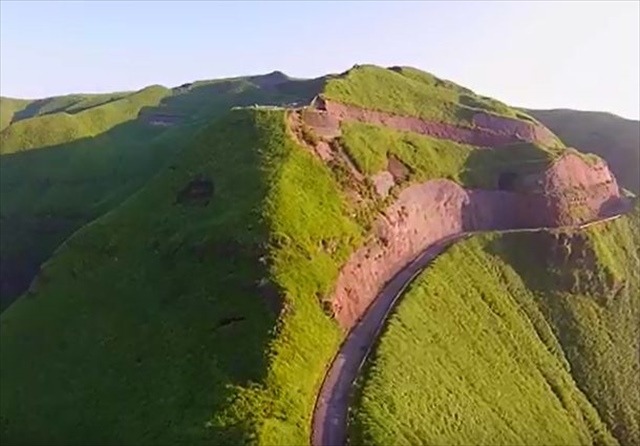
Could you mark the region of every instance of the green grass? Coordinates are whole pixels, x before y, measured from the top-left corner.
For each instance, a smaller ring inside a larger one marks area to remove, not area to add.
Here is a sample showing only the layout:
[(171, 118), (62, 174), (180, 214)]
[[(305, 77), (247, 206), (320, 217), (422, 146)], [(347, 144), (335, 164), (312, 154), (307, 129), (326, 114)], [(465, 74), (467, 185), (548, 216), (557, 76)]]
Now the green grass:
[(5, 128), (9, 126), (14, 117), (16, 113), (24, 109), (30, 102), (29, 100), (25, 100), (2, 97), (0, 97), (0, 131), (4, 130)]
[(564, 149), (549, 149), (530, 143), (515, 144), (509, 147), (493, 149), (479, 149), (472, 146), (412, 133), (393, 130), (385, 127), (355, 122), (342, 124), (341, 142), (350, 157), (361, 172), (372, 175), (386, 169), (389, 157), (394, 156), (405, 164), (410, 169), (409, 181), (423, 181), (439, 178), (448, 178), (464, 186), (492, 189), (497, 187), (498, 178), (502, 172), (509, 171), (520, 175), (541, 172), (563, 153)]
[(34, 100), (17, 100), (9, 98), (0, 98), (0, 104), (5, 102), (18, 101), (25, 104), (13, 115), (13, 121), (17, 121), (38, 116), (61, 112), (74, 113), (128, 96), (131, 92), (122, 92), (118, 93), (92, 94), (73, 94), (42, 99)]
[(371, 109), (437, 121), (470, 125), (473, 111), (483, 111), (509, 117), (534, 121), (529, 116), (493, 99), (477, 95), (471, 91), (448, 81), (442, 80), (430, 74), (413, 68), (403, 67), (395, 69), (386, 69), (371, 65), (363, 65), (352, 68), (344, 76), (328, 80), (323, 92), (326, 98)]
[(57, 145), (84, 138), (93, 137), (105, 132), (118, 125), (136, 118), (143, 108), (157, 106), (163, 98), (169, 94), (169, 90), (159, 86), (151, 86), (122, 98), (80, 111), (74, 114), (62, 113), (48, 114), (18, 121), (3, 130), (0, 134), (0, 154), (6, 154), (31, 149)]
[(361, 383), (351, 424), (353, 444), (617, 444), (637, 444), (640, 439), (638, 382), (640, 295), (638, 245), (640, 241), (640, 215), (636, 214), (581, 233), (535, 233), (479, 236), (459, 243), (442, 255), (417, 279), (392, 315)]
[[(155, 172), (188, 146), (194, 132), (226, 113), (233, 105), (276, 104), (310, 100), (320, 86), (319, 81), (291, 81), (275, 87), (261, 88), (262, 76), (247, 78), (194, 83), (187, 89), (169, 91), (160, 87), (152, 87), (133, 94), (118, 93), (99, 95), (69, 95), (30, 102), (0, 98), (3, 121), (7, 106), (24, 107), (16, 116), (22, 118), (0, 134), (2, 156), (0, 160), (0, 218), (2, 222), (0, 238), (0, 310), (25, 290), (40, 264), (49, 257), (55, 248), (78, 228), (113, 208), (144, 184)], [(169, 128), (146, 125), (146, 116), (154, 114), (176, 116), (177, 122)]]
[[(352, 219), (334, 177), (319, 161), (289, 138), (282, 111), (239, 110), (203, 131), (172, 169), (166, 168), (121, 206), (77, 232), (45, 264), (31, 294), (20, 298), (0, 318), (2, 438), (3, 442), (65, 444), (227, 443), (302, 444), (308, 440), (311, 409), (325, 366), (340, 342), (338, 328), (322, 310), (321, 299), (329, 293), (340, 266), (362, 238), (362, 230)], [(205, 174), (215, 182), (215, 193), (209, 206), (176, 206), (174, 197), (194, 175)], [(274, 312), (271, 293), (277, 291), (282, 313)], [(225, 327), (217, 327), (226, 317), (246, 318)], [(257, 285), (261, 280), (270, 285), (263, 289)]]
[(115, 206), (141, 186), (174, 154), (189, 142), (188, 133), (169, 134), (162, 133), (162, 129), (139, 125), (134, 122), (121, 125), (95, 138), (87, 138), (44, 150), (34, 150), (5, 155), (0, 158), (0, 216), (2, 223), (0, 234), (0, 271), (2, 302), (3, 309), (29, 282), (40, 263), (48, 258), (56, 247), (77, 229)]
[[(228, 109), (234, 106), (308, 101), (323, 88), (326, 79), (289, 81), (264, 87), (267, 79), (260, 76), (200, 82), (171, 91), (155, 86), (130, 95), (69, 96), (25, 103), (0, 102), (13, 122), (0, 133), (0, 219), (0, 279), (19, 277), (25, 285), (47, 258), (30, 290), (0, 316), (0, 441), (4, 444), (307, 444), (315, 394), (342, 337), (336, 325), (322, 310), (343, 262), (363, 241), (373, 213), (364, 219), (342, 194), (347, 179), (340, 165), (326, 166), (290, 138), (282, 109)], [(559, 152), (525, 143), (502, 150), (472, 150), (467, 146), (361, 124), (350, 124), (344, 127), (343, 144), (360, 169), (373, 174), (394, 154), (411, 169), (410, 182), (446, 176), (471, 187), (495, 187), (500, 171), (531, 172), (546, 166)], [(610, 439), (601, 420), (623, 419), (629, 412), (607, 393), (613, 381), (628, 395), (628, 363), (618, 370), (607, 369), (607, 382), (584, 374), (584, 382), (603, 402), (593, 402), (601, 417), (571, 383), (567, 368), (588, 354), (568, 352), (552, 324), (556, 309), (547, 314), (530, 303), (527, 310), (551, 354), (534, 342), (525, 323), (513, 316), (514, 333), (529, 343), (532, 353), (569, 408), (564, 415), (553, 400), (542, 401), (539, 375), (515, 377), (509, 390), (521, 384), (533, 390), (534, 412), (518, 406), (519, 414), (556, 415), (575, 421), (575, 429), (549, 428), (556, 439)], [(511, 116), (514, 111), (500, 103), (417, 70), (363, 67), (351, 71), (347, 78), (328, 80), (327, 91), (347, 95), (390, 111), (412, 113), (460, 123), (476, 108)], [(627, 235), (605, 234), (592, 243), (599, 256), (608, 261), (606, 273), (585, 275), (574, 267), (568, 283), (561, 264), (549, 268), (561, 285), (577, 290), (618, 286), (627, 273), (621, 258)], [(195, 177), (203, 175), (214, 181), (214, 195), (206, 207), (176, 204), (176, 195)], [(548, 277), (529, 267), (519, 306), (538, 299), (537, 277)], [(615, 351), (592, 358), (602, 368), (626, 358), (626, 337)], [(176, 116), (178, 123), (170, 128), (147, 126), (145, 117), (157, 113)], [(505, 348), (489, 357), (509, 365), (511, 331), (498, 331)], [(518, 251), (502, 243), (496, 250), (489, 265), (519, 265), (516, 258), (499, 261), (497, 256)], [(486, 313), (469, 314), (462, 307), (454, 309), (472, 321), (494, 322)], [(503, 283), (494, 277), (482, 282), (490, 295)], [(525, 252), (533, 252), (544, 243), (534, 243)], [(535, 372), (525, 360), (522, 371)], [(512, 304), (492, 297), (506, 309)], [(494, 420), (480, 410), (481, 420)]]

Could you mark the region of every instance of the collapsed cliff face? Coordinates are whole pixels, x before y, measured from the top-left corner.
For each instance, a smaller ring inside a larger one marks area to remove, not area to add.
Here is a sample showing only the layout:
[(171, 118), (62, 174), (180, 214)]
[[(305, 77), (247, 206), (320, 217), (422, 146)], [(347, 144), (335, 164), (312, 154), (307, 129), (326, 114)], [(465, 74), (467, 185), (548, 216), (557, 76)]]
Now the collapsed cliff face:
[(604, 163), (589, 164), (576, 155), (567, 154), (540, 175), (540, 185), (530, 190), (509, 191), (501, 190), (467, 190), (450, 180), (434, 180), (410, 186), (401, 192), (395, 202), (385, 210), (375, 223), (372, 240), (353, 254), (341, 270), (332, 300), (332, 312), (341, 326), (348, 329), (359, 319), (385, 283), (429, 246), (445, 238), (465, 232), (579, 225), (620, 212), (626, 201), (621, 197), (615, 180)]
[[(441, 179), (410, 186), (401, 192), (396, 201), (383, 212), (374, 224), (371, 240), (352, 255), (340, 272), (331, 304), (332, 313), (342, 327), (349, 328), (359, 319), (383, 285), (427, 247), (445, 238), (470, 231), (509, 227), (514, 224), (515, 215), (508, 203), (516, 203), (517, 193), (502, 191), (468, 191), (452, 181)], [(504, 206), (504, 212), (496, 212)]]
[[(342, 268), (331, 301), (331, 311), (341, 326), (347, 330), (360, 318), (384, 284), (428, 247), (442, 240), (465, 232), (578, 225), (617, 213), (625, 205), (617, 183), (604, 161), (598, 159), (588, 160), (568, 151), (543, 171), (521, 176), (511, 172), (503, 172), (494, 190), (465, 189), (452, 181), (441, 179), (412, 185), (401, 191), (396, 200), (381, 213), (375, 222), (369, 242), (354, 253)], [(359, 121), (482, 147), (498, 147), (509, 151), (509, 144), (526, 141), (549, 146), (557, 143), (557, 138), (546, 128), (535, 123), (481, 113), (475, 114), (472, 129), (410, 117), (398, 116), (317, 98), (311, 106), (302, 112), (302, 120), (320, 139), (315, 146), (316, 153), (325, 161), (331, 158), (320, 149), (328, 145), (322, 138), (331, 140), (340, 136), (340, 123), (344, 121)], [(399, 179), (388, 169), (370, 177), (375, 189), (383, 197)]]
[(554, 222), (558, 225), (567, 225), (578, 224), (599, 217), (606, 217), (618, 211), (623, 202), (617, 182), (604, 161), (599, 159), (589, 163), (579, 156), (570, 153), (564, 156), (544, 173), (543, 186), (544, 194), (548, 200)]

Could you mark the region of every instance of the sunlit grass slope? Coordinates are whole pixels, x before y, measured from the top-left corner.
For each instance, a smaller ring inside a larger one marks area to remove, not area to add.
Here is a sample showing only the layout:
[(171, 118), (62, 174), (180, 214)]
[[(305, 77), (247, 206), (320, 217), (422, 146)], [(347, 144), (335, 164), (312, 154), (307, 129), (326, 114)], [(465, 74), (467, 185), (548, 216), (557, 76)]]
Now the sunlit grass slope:
[[(179, 161), (163, 171), (122, 205), (72, 236), (43, 267), (32, 291), (10, 306), (0, 317), (0, 391), (1, 432), (3, 443), (94, 444), (236, 444), (254, 440), (263, 444), (304, 444), (308, 439), (309, 419), (324, 367), (340, 342), (337, 327), (323, 312), (319, 300), (329, 293), (341, 264), (360, 241), (363, 230), (353, 221), (333, 175), (306, 150), (296, 145), (287, 133), (283, 111), (238, 110), (201, 132)], [(176, 204), (177, 195), (195, 178), (209, 178), (215, 190), (208, 204)]]
[[(160, 87), (151, 87), (132, 94), (118, 93), (99, 95), (68, 95), (29, 102), (0, 98), (3, 121), (6, 107), (12, 106), (18, 111), (10, 116), (14, 122), (0, 134), (0, 225), (0, 309), (4, 308), (25, 290), (40, 265), (64, 239), (84, 224), (110, 210), (142, 185), (161, 167), (187, 146), (194, 132), (225, 113), (234, 106), (258, 103), (278, 104), (310, 100), (321, 85), (323, 80), (296, 80), (287, 78), (284, 74), (273, 73), (268, 75), (197, 82), (170, 90)], [(150, 125), (158, 117), (169, 120), (170, 126)]]
[(468, 89), (449, 81), (438, 78), (431, 74), (409, 67), (396, 67), (388, 69), (372, 65), (361, 65), (353, 68), (342, 76), (330, 79), (323, 92), (327, 98), (371, 109), (432, 120), (457, 124), (471, 124), (471, 117), (475, 111), (485, 111), (494, 114), (536, 122), (533, 118), (494, 99), (479, 95)]
[(37, 148), (59, 145), (83, 138), (93, 137), (109, 130), (119, 124), (135, 119), (143, 108), (157, 106), (163, 98), (170, 93), (169, 89), (159, 86), (152, 86), (113, 101), (88, 108), (73, 114), (62, 112), (37, 116), (15, 122), (0, 133), (0, 153), (5, 154)]
[(637, 208), (634, 215), (578, 233), (530, 233), (478, 236), (459, 243), (437, 259), (414, 283), (392, 316), (362, 380), (351, 425), (353, 444), (562, 444), (636, 444), (640, 441), (639, 414), (640, 403), (639, 380), (640, 260), (637, 248), (640, 244), (640, 217)]
[(361, 172), (372, 175), (387, 169), (388, 160), (393, 156), (403, 163), (409, 170), (408, 181), (423, 181), (439, 178), (448, 178), (466, 187), (496, 188), (500, 173), (506, 169), (520, 175), (544, 170), (559, 156), (566, 152), (564, 148), (548, 148), (531, 143), (521, 143), (494, 149), (476, 147), (455, 142), (358, 122), (342, 124), (341, 142), (347, 153)]

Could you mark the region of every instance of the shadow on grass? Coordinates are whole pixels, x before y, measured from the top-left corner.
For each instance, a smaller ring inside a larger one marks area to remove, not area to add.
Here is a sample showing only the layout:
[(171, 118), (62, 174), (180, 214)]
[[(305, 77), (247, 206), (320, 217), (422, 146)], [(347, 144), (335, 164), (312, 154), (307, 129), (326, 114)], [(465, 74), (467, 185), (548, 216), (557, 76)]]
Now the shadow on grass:
[[(268, 234), (263, 222), (256, 218), (256, 210), (263, 206), (269, 186), (262, 164), (259, 135), (247, 117), (230, 116), (205, 129), (182, 156), (114, 210), (70, 237), (51, 262), (46, 264), (31, 291), (2, 314), (2, 377), (0, 397), (2, 413), (1, 439), (10, 444), (171, 444), (240, 444), (246, 442), (252, 421), (234, 418), (236, 386), (250, 386), (265, 381), (269, 348), (280, 309), (279, 292), (268, 280), (268, 267), (264, 261)], [(208, 178), (216, 185), (206, 206), (175, 202), (177, 195), (196, 178)], [(234, 404), (222, 423), (207, 423)]]
[[(326, 79), (297, 80), (288, 78), (283, 73), (275, 72), (267, 75), (190, 84), (174, 89), (174, 94), (163, 99), (158, 107), (143, 107), (137, 120), (118, 125), (98, 136), (81, 139), (60, 145), (3, 155), (0, 164), (0, 220), (2, 227), (0, 238), (0, 312), (6, 308), (27, 289), (39, 267), (65, 239), (82, 226), (115, 207), (152, 177), (164, 164), (189, 143), (193, 134), (205, 124), (224, 115), (231, 106), (248, 106), (256, 103), (278, 105), (290, 103), (308, 103), (322, 88)], [(25, 119), (52, 100), (51, 98), (35, 102), (18, 116)], [(155, 116), (173, 119), (174, 126), (153, 126), (148, 123)]]
[(114, 207), (147, 181), (178, 149), (168, 137), (165, 145), (153, 139), (165, 132), (136, 120), (119, 125), (96, 137), (85, 138), (61, 145), (3, 155), (0, 159), (0, 216), (2, 227), (0, 234), (0, 308), (4, 309), (26, 290), (40, 264), (50, 256), (55, 248), (76, 230)]
[(553, 160), (553, 154), (531, 143), (520, 143), (498, 148), (490, 148), (472, 151), (467, 159), (461, 178), (465, 185), (472, 188), (493, 189), (501, 189), (499, 182), (501, 177), (506, 173), (510, 173), (510, 189), (517, 189), (526, 185), (521, 182), (527, 175), (541, 173), (548, 167)]

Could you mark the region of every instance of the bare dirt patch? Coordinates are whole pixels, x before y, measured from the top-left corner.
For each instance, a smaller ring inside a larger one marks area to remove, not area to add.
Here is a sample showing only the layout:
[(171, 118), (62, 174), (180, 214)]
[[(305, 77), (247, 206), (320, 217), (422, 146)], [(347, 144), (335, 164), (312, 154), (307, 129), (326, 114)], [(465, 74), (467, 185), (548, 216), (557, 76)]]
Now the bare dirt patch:
[(449, 180), (433, 180), (407, 187), (399, 195), (396, 201), (382, 212), (375, 222), (371, 241), (354, 253), (342, 268), (337, 280), (330, 310), (342, 327), (348, 329), (360, 318), (384, 285), (388, 281), (420, 253), (439, 240), (465, 232), (525, 228), (575, 226), (603, 217), (604, 212), (614, 214), (625, 207), (617, 183), (604, 162), (588, 163), (577, 155), (567, 154), (538, 176), (541, 181), (530, 181), (531, 190), (467, 190)]
[[(475, 231), (579, 225), (597, 218), (606, 212), (619, 210), (621, 198), (618, 185), (603, 161), (586, 161), (576, 154), (568, 153), (542, 172), (518, 177), (505, 172), (496, 186), (498, 190), (466, 190), (450, 180), (434, 180), (412, 185), (401, 191), (395, 202), (375, 216), (370, 241), (354, 253), (341, 269), (330, 305), (330, 311), (344, 329), (348, 329), (361, 317), (385, 283), (432, 244), (444, 238), (471, 231)], [(364, 109), (316, 97), (309, 108), (299, 112), (293, 123), (299, 126), (303, 123), (318, 135), (318, 141), (307, 145), (332, 168), (338, 163), (350, 179), (349, 188), (358, 191), (358, 184), (362, 185), (364, 178), (339, 146), (340, 123), (346, 120), (375, 124), (482, 147), (498, 147), (525, 141), (550, 145), (556, 142), (554, 135), (545, 128), (534, 123), (482, 113), (475, 114), (473, 129)], [(409, 168), (394, 157), (389, 157), (387, 169), (369, 178), (380, 197), (387, 197), (392, 187), (406, 180), (410, 174)]]
[(403, 131), (409, 131), (429, 136), (482, 147), (497, 147), (522, 142), (532, 142), (552, 146), (556, 143), (556, 138), (548, 129), (535, 123), (478, 112), (473, 117), (474, 127), (464, 127), (446, 123), (431, 121), (409, 116), (396, 115), (328, 100), (319, 96), (315, 98), (311, 105), (308, 113), (311, 118), (310, 125), (322, 122), (323, 128), (327, 128), (343, 121), (355, 121), (384, 126)]

